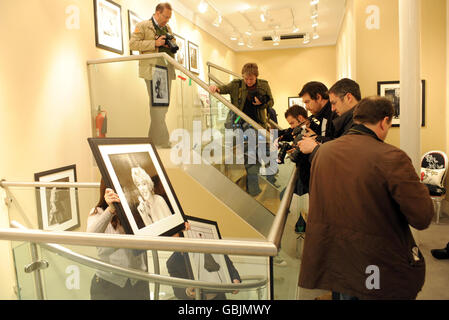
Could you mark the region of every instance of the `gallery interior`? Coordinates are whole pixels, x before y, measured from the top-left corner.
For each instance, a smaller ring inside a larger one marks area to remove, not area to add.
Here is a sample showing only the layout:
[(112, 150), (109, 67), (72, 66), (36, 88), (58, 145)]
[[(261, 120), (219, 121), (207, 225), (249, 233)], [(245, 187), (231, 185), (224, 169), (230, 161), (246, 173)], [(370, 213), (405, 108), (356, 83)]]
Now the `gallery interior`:
[[(449, 0), (278, 0), (170, 0), (173, 10), (169, 25), (180, 48), (174, 58), (164, 53), (142, 55), (129, 49), (129, 40), (137, 22), (152, 18), (158, 0), (16, 0), (0, 2), (0, 36), (4, 44), (0, 54), (0, 143), (3, 147), (0, 168), (0, 295), (1, 300), (69, 300), (90, 299), (91, 281), (97, 271), (127, 278), (149, 282), (149, 297), (155, 300), (180, 299), (173, 288), (195, 288), (191, 299), (205, 299), (207, 290), (224, 294), (229, 300), (311, 300), (327, 294), (325, 290), (311, 290), (298, 287), (302, 250), (306, 233), (294, 231), (301, 214), (307, 214), (307, 198), (293, 193), (299, 172), (293, 162), (287, 160), (276, 168), (274, 183), (262, 170), (257, 174), (261, 192), (253, 196), (247, 191), (245, 165), (223, 162), (228, 150), (225, 143), (211, 153), (212, 141), (224, 142), (227, 113), (238, 110), (226, 96), (211, 92), (208, 86), (225, 84), (241, 77), (242, 66), (248, 62), (258, 63), (260, 78), (269, 81), (278, 121), (272, 128), (289, 128), (284, 115), (291, 103), (302, 102), (297, 95), (305, 83), (318, 80), (330, 88), (338, 79), (351, 78), (360, 85), (363, 98), (384, 93), (382, 85), (389, 85), (409, 108), (401, 110), (402, 124), (392, 127), (385, 142), (405, 150), (419, 172), (421, 157), (428, 151), (449, 152)], [(152, 186), (163, 188), (173, 216), (147, 229), (130, 222), (124, 235), (87, 232), (89, 214), (98, 202), (102, 175), (108, 185), (120, 186), (122, 203), (119, 212), (126, 216), (124, 195), (130, 193), (119, 178), (118, 170), (106, 155), (145, 152), (159, 178)], [(444, 199), (438, 201), (434, 220), (426, 231), (411, 230), (426, 260), (426, 280), (417, 300), (449, 300), (449, 260), (436, 260), (429, 250), (445, 247), (449, 240), (449, 203)], [(151, 121), (148, 88), (138, 73), (141, 62), (158, 65), (168, 95), (153, 94), (153, 103), (168, 107), (165, 119), (172, 141), (170, 148), (148, 144), (148, 129)], [(128, 249), (145, 253), (147, 272), (103, 262), (97, 248)], [(221, 268), (219, 279), (205, 280), (194, 270), (207, 256), (213, 256)], [(189, 277), (180, 279), (171, 274), (168, 262), (175, 252), (183, 252), (183, 262), (189, 270)], [(64, 196), (66, 217), (59, 221), (51, 217), (51, 200)], [(233, 284), (228, 259), (232, 261), (242, 281)], [(403, 119), (418, 109), (419, 124), (407, 124)], [(171, 236), (182, 229), (187, 218), (193, 228), (182, 237)], [(106, 138), (117, 138), (111, 143), (91, 138)]]

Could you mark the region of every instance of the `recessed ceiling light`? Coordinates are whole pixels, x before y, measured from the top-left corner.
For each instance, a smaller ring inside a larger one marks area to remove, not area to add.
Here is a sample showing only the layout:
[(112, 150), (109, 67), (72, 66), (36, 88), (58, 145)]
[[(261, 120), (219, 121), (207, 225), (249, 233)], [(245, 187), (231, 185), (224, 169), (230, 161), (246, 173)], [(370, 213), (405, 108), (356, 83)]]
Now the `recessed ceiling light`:
[(200, 13), (205, 13), (207, 10), (208, 6), (207, 2), (206, 2), (203, 0), (202, 0), (198, 6), (198, 9)]

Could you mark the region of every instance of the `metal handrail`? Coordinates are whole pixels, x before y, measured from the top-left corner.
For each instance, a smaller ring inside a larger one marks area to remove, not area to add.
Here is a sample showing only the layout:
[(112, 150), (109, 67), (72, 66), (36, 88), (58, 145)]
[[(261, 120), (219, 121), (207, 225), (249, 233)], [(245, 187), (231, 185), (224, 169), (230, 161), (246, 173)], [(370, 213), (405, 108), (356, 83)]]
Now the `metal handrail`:
[(218, 65), (211, 62), (207, 62), (207, 65), (216, 69), (224, 72), (236, 77), (240, 79), (242, 79), (242, 76), (239, 74), (232, 71), (228, 70), (227, 69), (223, 67)]
[(42, 187), (51, 188), (55, 187), (60, 188), (99, 188), (101, 183), (95, 182), (88, 183), (74, 182), (18, 182), (8, 181), (4, 180), (0, 180), (0, 187)]
[[(75, 252), (60, 245), (41, 243), (40, 246), (50, 251), (70, 260), (94, 269), (112, 273), (134, 279), (159, 283), (165, 285), (169, 285), (179, 287), (191, 287), (219, 291), (229, 291), (258, 288), (267, 284), (268, 280), (262, 276), (251, 276), (241, 277), (242, 280), (249, 281), (255, 281), (250, 283), (240, 283), (226, 284), (201, 281), (165, 276), (157, 274), (153, 274), (138, 270), (121, 267), (87, 256)], [(22, 230), (27, 230), (23, 226), (16, 222), (11, 222), (12, 226)]]
[(200, 86), (221, 102), (232, 111), (242, 118), (246, 122), (251, 125), (255, 129), (260, 131), (265, 137), (265, 138), (269, 138), (269, 132), (259, 124), (247, 115), (242, 111), (225, 99), (218, 93), (214, 93), (210, 90), (208, 85), (194, 74), (188, 70), (174, 59), (165, 53), (155, 53), (151, 54), (134, 55), (123, 57), (115, 58), (88, 60), (86, 65), (92, 65), (108, 63), (128, 61), (143, 60), (155, 58), (163, 58), (167, 61), (177, 69), (181, 71)]

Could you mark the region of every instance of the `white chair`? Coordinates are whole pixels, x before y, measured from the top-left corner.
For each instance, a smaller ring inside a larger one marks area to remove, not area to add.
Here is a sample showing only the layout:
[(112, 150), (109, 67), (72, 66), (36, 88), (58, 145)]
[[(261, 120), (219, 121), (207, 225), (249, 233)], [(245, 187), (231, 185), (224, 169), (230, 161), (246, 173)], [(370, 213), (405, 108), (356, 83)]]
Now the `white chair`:
[(436, 222), (438, 225), (441, 211), (441, 201), (445, 198), (446, 192), (444, 185), (445, 180), (448, 169), (448, 157), (444, 152), (440, 151), (429, 151), (422, 156), (421, 163), (421, 182), (425, 184), (429, 189), (431, 197), (433, 201), (436, 214)]

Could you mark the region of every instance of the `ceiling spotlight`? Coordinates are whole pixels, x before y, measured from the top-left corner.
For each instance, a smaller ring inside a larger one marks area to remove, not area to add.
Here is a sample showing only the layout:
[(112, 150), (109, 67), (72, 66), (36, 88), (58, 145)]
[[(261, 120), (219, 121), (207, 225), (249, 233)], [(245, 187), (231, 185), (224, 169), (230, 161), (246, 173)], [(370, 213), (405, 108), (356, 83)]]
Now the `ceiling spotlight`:
[(314, 32), (313, 35), (313, 40), (316, 40), (320, 38), (319, 34), (316, 32)]
[(318, 18), (318, 12), (317, 11), (313, 11), (311, 15), (311, 19), (313, 20)]
[(277, 42), (273, 42), (274, 47), (275, 46), (279, 46), (280, 43), (276, 41)]
[(295, 25), (293, 25), (293, 29), (292, 32), (295, 33), (299, 32), (299, 28)]
[(243, 46), (244, 44), (244, 42), (243, 37), (240, 36), (238, 43), (239, 46)]
[(317, 19), (314, 19), (312, 24), (312, 28), (316, 28), (318, 26), (318, 22)]
[(222, 16), (220, 15), (219, 14), (215, 20), (214, 19), (213, 25), (217, 27), (219, 27), (222, 22)]
[(207, 10), (208, 6), (207, 2), (206, 2), (203, 0), (202, 0), (198, 6), (198, 9), (200, 13), (205, 13)]
[(261, 13), (260, 16), (260, 20), (263, 22), (267, 21), (266, 20), (264, 13)]
[(247, 42), (247, 47), (249, 48), (253, 48), (254, 47), (253, 42), (251, 38), (249, 38)]
[(251, 36), (253, 31), (253, 27), (251, 26), (250, 25), (245, 33), (246, 35)]
[(310, 3), (311, 6), (317, 5), (319, 2), (319, 0), (312, 0)]
[(230, 37), (231, 40), (234, 41), (238, 39), (238, 36), (236, 32), (233, 32)]
[(310, 37), (309, 33), (306, 33), (304, 37), (303, 44), (308, 44), (310, 41)]

